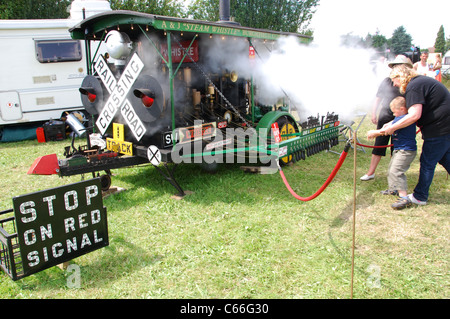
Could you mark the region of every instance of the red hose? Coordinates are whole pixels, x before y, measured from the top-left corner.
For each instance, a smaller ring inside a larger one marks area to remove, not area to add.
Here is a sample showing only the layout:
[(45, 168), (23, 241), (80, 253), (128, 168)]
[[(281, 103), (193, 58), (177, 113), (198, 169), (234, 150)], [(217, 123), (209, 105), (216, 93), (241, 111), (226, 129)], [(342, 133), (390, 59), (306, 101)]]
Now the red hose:
[[(348, 154), (348, 151), (350, 147), (350, 143), (347, 143), (336, 165), (324, 184), (320, 187), (318, 191), (312, 195), (308, 197), (302, 197), (295, 193), (295, 192), (290, 186), (280, 166), (279, 171), (285, 185), (291, 194), (297, 199), (303, 201), (309, 201), (315, 198), (321, 194), (331, 182), (334, 178), (341, 167), (346, 158)], [(365, 145), (358, 143), (355, 144), (366, 147), (378, 148), (389, 147), (393, 146), (393, 144), (384, 146), (371, 146)], [(420, 132), (420, 128), (416, 133), (416, 134)]]
[(325, 189), (331, 182), (332, 181), (342, 165), (348, 154), (348, 150), (350, 145), (349, 143), (348, 145), (341, 154), (339, 159), (335, 167), (325, 182), (317, 192), (312, 195), (308, 197), (302, 197), (296, 194), (290, 186), (280, 166), (279, 170), (280, 174), (287, 188), (292, 195), (297, 199), (303, 201), (309, 201), (315, 198), (322, 193)]
[(375, 146), (374, 144), (373, 146), (361, 144), (359, 143), (355, 143), (359, 146), (370, 148), (383, 148), (392, 147), (393, 145), (394, 144), (387, 145)]
[[(393, 145), (394, 144), (387, 145), (375, 146), (374, 144), (373, 146), (361, 144), (359, 143), (355, 143), (359, 146), (370, 148), (383, 148), (392, 147)], [(421, 130), (420, 127), (416, 132), (417, 135)]]

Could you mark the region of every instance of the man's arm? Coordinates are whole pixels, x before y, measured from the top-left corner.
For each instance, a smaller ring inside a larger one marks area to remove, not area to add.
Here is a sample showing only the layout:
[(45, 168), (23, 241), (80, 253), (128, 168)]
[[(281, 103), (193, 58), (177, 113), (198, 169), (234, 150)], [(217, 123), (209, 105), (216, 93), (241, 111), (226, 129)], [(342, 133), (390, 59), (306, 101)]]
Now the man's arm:
[(380, 97), (376, 97), (373, 103), (372, 110), (372, 114), (371, 120), (373, 124), (377, 124), (377, 112), (380, 105), (381, 99)]
[(373, 139), (384, 134), (380, 133), (380, 130), (369, 130), (367, 133), (367, 138), (370, 139), (368, 140)]
[(414, 123), (415, 123), (421, 118), (422, 114), (422, 104), (413, 104), (408, 110), (408, 114), (405, 116), (399, 121), (388, 127), (383, 127), (382, 129), (382, 133), (386, 135), (392, 135), (394, 131), (395, 131), (408, 126)]

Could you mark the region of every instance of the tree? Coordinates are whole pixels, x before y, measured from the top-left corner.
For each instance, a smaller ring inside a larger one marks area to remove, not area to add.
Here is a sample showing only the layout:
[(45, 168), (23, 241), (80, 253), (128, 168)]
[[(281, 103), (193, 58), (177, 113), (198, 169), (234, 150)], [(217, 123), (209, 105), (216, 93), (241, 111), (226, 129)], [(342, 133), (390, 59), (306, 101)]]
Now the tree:
[(177, 0), (114, 0), (110, 0), (111, 8), (114, 10), (128, 10), (154, 14), (159, 15), (178, 17), (182, 16), (184, 13), (182, 4)]
[(385, 36), (379, 34), (375, 34), (377, 35), (372, 36), (371, 40), (371, 44), (373, 48), (380, 50), (385, 50), (387, 45), (387, 40)]
[[(288, 32), (306, 32), (308, 26), (319, 0), (230, 0), (230, 13), (242, 26)], [(188, 14), (195, 19), (214, 21), (219, 21), (219, 0), (195, 0), (189, 7)]]
[(394, 30), (391, 40), (390, 38), (389, 41), (389, 46), (391, 50), (394, 54), (399, 54), (404, 52), (408, 52), (410, 50), (412, 42), (412, 37), (408, 34), (406, 32), (405, 27), (401, 26)]
[(444, 29), (443, 25), (441, 25), (437, 34), (437, 39), (436, 37), (434, 48), (435, 46), (435, 52), (445, 53), (446, 45), (445, 37), (444, 33)]
[(187, 12), (188, 16), (194, 19), (200, 20), (213, 21), (219, 21), (219, 0), (195, 0), (188, 6), (188, 10)]
[(318, 3), (318, 0), (305, 0), (301, 1), (289, 0), (235, 0), (233, 7), (235, 14), (236, 20), (245, 26), (264, 29), (268, 29), (277, 31), (294, 32), (298, 32), (306, 29)]
[(48, 19), (69, 18), (69, 11), (68, 9), (72, 1), (70, 0), (41, 0), (37, 1), (33, 0), (1, 0), (0, 5), (0, 19)]

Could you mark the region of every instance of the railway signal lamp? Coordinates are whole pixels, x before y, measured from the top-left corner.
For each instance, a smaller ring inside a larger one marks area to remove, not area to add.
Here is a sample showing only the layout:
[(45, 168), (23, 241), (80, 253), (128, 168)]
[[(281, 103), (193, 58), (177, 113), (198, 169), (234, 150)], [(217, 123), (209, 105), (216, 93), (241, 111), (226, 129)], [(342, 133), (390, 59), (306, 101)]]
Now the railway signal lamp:
[(80, 87), (82, 88), (79, 88), (80, 93), (87, 96), (89, 102), (94, 103), (97, 97), (97, 95), (94, 88), (86, 88)]
[(135, 89), (134, 92), (133, 92), (136, 97), (140, 98), (142, 102), (145, 107), (149, 108), (153, 105), (155, 97), (155, 95), (151, 90), (145, 89)]
[(101, 105), (103, 101), (103, 90), (101, 85), (98, 79), (91, 75), (87, 75), (84, 79), (79, 90), (81, 94), (81, 99), (82, 103), (86, 110), (89, 114), (94, 115), (98, 114), (101, 109)]

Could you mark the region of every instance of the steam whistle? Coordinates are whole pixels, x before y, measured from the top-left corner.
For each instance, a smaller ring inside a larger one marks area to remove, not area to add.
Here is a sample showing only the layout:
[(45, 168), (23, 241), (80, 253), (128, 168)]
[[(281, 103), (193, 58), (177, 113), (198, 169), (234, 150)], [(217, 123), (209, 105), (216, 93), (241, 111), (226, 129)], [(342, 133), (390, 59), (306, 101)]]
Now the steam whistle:
[(210, 103), (211, 113), (213, 113), (214, 107), (215, 91), (214, 86), (211, 84), (209, 84), (208, 89), (208, 94), (210, 99)]
[(210, 102), (212, 103), (215, 97), (215, 90), (213, 85), (211, 84), (209, 84), (208, 89), (208, 94), (210, 98)]
[(189, 68), (184, 68), (183, 71), (184, 80), (185, 80), (187, 87), (191, 87), (191, 78), (192, 80), (191, 69)]
[(196, 107), (200, 104), (201, 100), (201, 92), (196, 90), (197, 89), (192, 89), (192, 100), (194, 107)]

